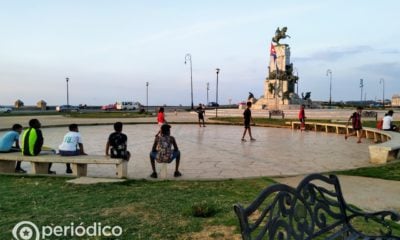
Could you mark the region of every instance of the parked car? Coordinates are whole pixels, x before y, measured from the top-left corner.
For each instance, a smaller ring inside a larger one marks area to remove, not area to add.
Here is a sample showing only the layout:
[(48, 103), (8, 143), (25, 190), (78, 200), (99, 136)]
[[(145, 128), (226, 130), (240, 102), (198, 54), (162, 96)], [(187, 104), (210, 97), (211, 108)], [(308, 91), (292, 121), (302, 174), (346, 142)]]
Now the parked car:
[(57, 112), (79, 112), (79, 107), (70, 105), (60, 105), (62, 106), (57, 106), (56, 109)]
[(10, 113), (12, 110), (12, 108), (8, 107), (0, 106), (0, 113)]
[(101, 109), (107, 111), (116, 110), (116, 105), (114, 104), (107, 104), (109, 105), (105, 105), (101, 107)]
[(210, 102), (206, 105), (209, 107), (217, 107), (220, 105), (218, 103), (214, 102)]

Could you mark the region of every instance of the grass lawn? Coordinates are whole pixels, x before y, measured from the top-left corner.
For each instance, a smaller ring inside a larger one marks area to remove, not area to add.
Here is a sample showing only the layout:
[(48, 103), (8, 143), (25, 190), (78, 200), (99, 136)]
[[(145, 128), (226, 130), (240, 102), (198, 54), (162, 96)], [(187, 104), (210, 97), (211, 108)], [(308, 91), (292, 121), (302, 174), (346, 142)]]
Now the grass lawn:
[(350, 170), (334, 172), (334, 174), (347, 175), (355, 176), (359, 176), (375, 178), (400, 181), (400, 161), (396, 161), (396, 162), (389, 163), (382, 166), (370, 167), (366, 167)]
[[(159, 181), (131, 180), (121, 183), (113, 183), (89, 185), (77, 185), (65, 182), (70, 178), (0, 175), (1, 184), (0, 189), (0, 239), (12, 239), (12, 228), (20, 221), (30, 221), (39, 226), (69, 226), (73, 225), (91, 226), (95, 223), (99, 223), (103, 226), (120, 226), (123, 230), (123, 234), (117, 239), (240, 239), (238, 228), (238, 221), (233, 211), (232, 205), (240, 201), (246, 207), (263, 189), (274, 182), (267, 178), (215, 181)], [(91, 238), (76, 238), (69, 236), (61, 239), (116, 239), (103, 237)], [(361, 224), (359, 229), (369, 229), (369, 225)], [(395, 226), (398, 235), (400, 230), (400, 226)]]
[[(205, 181), (159, 181), (131, 180), (121, 183), (86, 185), (77, 185), (66, 182), (67, 178), (59, 177), (27, 177), (0, 175), (0, 239), (12, 239), (11, 231), (16, 224), (21, 221), (30, 221), (39, 226), (55, 225), (66, 226), (83, 224), (85, 226), (91, 225), (95, 222), (99, 222), (104, 226), (121, 226), (125, 233), (118, 239), (189, 239), (198, 235), (197, 239), (203, 239), (212, 236), (228, 239), (238, 239), (237, 220), (233, 211), (233, 204), (240, 202), (248, 205), (259, 193), (262, 189), (273, 182), (266, 178), (243, 180)], [(197, 207), (197, 215), (212, 215), (209, 217), (193, 217), (192, 206)], [(69, 237), (64, 239), (74, 239)]]

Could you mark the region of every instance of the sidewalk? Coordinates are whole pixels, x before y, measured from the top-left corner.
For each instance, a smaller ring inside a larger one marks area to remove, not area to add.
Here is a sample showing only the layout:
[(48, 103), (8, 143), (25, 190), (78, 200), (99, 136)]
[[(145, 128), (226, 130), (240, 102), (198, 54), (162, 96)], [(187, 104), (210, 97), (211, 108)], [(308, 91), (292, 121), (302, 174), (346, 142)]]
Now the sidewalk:
[[(363, 209), (363, 210), (368, 211), (394, 210), (400, 212), (400, 181), (383, 180), (381, 179), (340, 175), (339, 178), (340, 183), (345, 201)], [(286, 184), (293, 187), (297, 187), (298, 183), (304, 178), (304, 175), (300, 176), (283, 178), (274, 178), (275, 181)]]

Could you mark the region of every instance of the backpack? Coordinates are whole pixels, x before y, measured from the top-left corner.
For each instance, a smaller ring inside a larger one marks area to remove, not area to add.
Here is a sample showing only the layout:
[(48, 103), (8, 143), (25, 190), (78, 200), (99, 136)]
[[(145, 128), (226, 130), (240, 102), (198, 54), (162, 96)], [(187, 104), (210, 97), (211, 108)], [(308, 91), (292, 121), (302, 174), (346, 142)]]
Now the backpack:
[(381, 120), (377, 122), (376, 128), (382, 130), (383, 124), (383, 119), (381, 119)]
[(172, 149), (171, 145), (170, 136), (159, 136), (158, 138), (158, 142), (156, 148), (157, 152), (156, 161), (159, 163), (170, 163), (172, 160), (171, 155), (172, 157)]

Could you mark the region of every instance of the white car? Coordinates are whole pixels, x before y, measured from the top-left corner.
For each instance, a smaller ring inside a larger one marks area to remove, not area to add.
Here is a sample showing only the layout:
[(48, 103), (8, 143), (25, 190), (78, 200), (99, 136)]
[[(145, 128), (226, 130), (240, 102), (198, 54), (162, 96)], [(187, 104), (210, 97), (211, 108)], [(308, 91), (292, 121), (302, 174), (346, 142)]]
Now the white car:
[(12, 108), (8, 107), (6, 107), (0, 106), (0, 113), (10, 113), (12, 110)]

